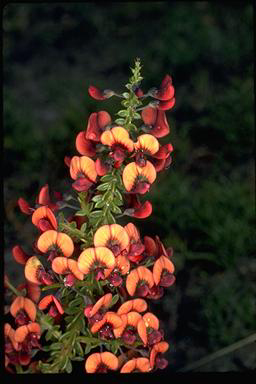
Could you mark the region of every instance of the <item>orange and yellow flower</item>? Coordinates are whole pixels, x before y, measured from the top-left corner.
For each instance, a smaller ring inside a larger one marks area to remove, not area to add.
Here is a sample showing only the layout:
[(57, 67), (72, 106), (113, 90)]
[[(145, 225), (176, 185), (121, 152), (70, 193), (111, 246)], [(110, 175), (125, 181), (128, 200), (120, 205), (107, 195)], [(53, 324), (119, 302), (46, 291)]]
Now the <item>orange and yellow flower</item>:
[(110, 269), (112, 270), (116, 263), (115, 257), (110, 249), (104, 247), (98, 246), (100, 247), (93, 248), (93, 247), (85, 249), (80, 255), (77, 261), (79, 270), (86, 275), (94, 271), (96, 275), (96, 279), (105, 278), (104, 269)]
[(50, 256), (54, 257), (58, 255), (62, 255), (66, 257), (70, 257), (73, 253), (74, 249), (74, 245), (73, 241), (67, 234), (53, 230), (49, 230), (41, 234), (37, 242), (37, 248), (43, 253), (48, 253), (46, 252), (51, 251), (55, 253)]
[(96, 182), (97, 174), (96, 170), (95, 163), (93, 160), (86, 156), (75, 156), (71, 158), (70, 167), (70, 172), (71, 178), (76, 181), (72, 184), (72, 187), (76, 190), (80, 192), (82, 191), (86, 191)]
[(101, 136), (101, 143), (111, 148), (112, 152), (111, 151), (110, 155), (115, 161), (116, 162), (115, 167), (117, 168), (121, 165), (128, 153), (129, 153), (133, 152), (134, 148), (134, 144), (132, 140), (130, 139), (128, 131), (124, 128), (120, 126), (116, 126), (110, 130), (103, 132)]
[(21, 343), (24, 341), (29, 334), (35, 334), (40, 336), (41, 332), (41, 329), (39, 324), (35, 322), (33, 322), (26, 325), (24, 325), (16, 329), (14, 337), (16, 342)]
[(150, 365), (152, 370), (155, 366), (156, 364), (156, 367), (162, 369), (166, 367), (168, 363), (167, 360), (166, 360), (162, 358), (162, 354), (166, 352), (168, 350), (169, 346), (168, 342), (162, 341), (154, 345), (150, 353)]
[[(15, 331), (11, 326), (9, 323), (5, 323), (4, 326), (4, 334), (6, 341), (7, 344), (9, 340), (11, 344), (11, 345), (8, 349), (9, 350), (14, 349), (17, 351), (21, 349), (21, 345), (15, 340)], [(7, 349), (6, 347), (4, 348)]]
[(148, 161), (146, 161), (145, 166), (141, 167), (134, 162), (129, 163), (124, 169), (123, 172), (122, 177), (125, 188), (128, 192), (144, 194), (148, 191), (151, 185), (156, 179), (156, 171), (153, 165)]
[(27, 283), (21, 283), (17, 288), (17, 290), (22, 291), (24, 288), (26, 291), (26, 296), (30, 299), (35, 303), (37, 303), (39, 300), (41, 294), (41, 290), (39, 286), (28, 281), (25, 282)]
[(175, 269), (175, 268), (173, 264), (170, 259), (164, 256), (161, 256), (161, 257), (157, 259), (153, 267), (153, 275), (154, 281), (156, 285), (160, 285), (166, 287), (167, 287), (173, 284), (175, 280), (173, 273)]
[(154, 281), (152, 272), (147, 268), (143, 266), (139, 266), (138, 268), (132, 270), (127, 277), (126, 282), (126, 288), (130, 296), (134, 296), (136, 292), (139, 296), (146, 296), (148, 292), (149, 288), (150, 288), (154, 285)]
[(122, 320), (122, 325), (113, 331), (116, 338), (118, 338), (122, 337), (122, 339), (125, 343), (129, 344), (133, 344), (136, 340), (137, 333), (143, 342), (145, 346), (147, 342), (146, 336), (147, 337), (145, 324), (143, 321), (143, 325), (139, 327), (139, 324), (141, 324), (142, 317), (138, 312), (132, 311), (125, 314), (120, 315), (120, 316)]
[(86, 361), (85, 365), (85, 369), (87, 373), (100, 373), (107, 372), (107, 370), (117, 370), (118, 368), (118, 359), (113, 353), (109, 352), (105, 351), (107, 352), (98, 353), (94, 353), (89, 356)]
[(100, 338), (105, 339), (112, 339), (113, 337), (113, 331), (117, 328), (121, 327), (122, 323), (122, 318), (114, 312), (110, 311), (109, 311), (104, 314), (104, 315), (102, 319), (94, 323), (91, 328), (91, 332), (94, 333), (100, 332), (99, 333)]
[(88, 315), (88, 317), (93, 317), (98, 311), (102, 310), (106, 310), (109, 306), (112, 300), (112, 295), (111, 293), (107, 293), (98, 300), (91, 309)]
[(25, 272), (25, 278), (30, 282), (37, 285), (45, 284), (46, 285), (52, 285), (54, 281), (52, 277), (46, 272), (42, 264), (39, 259), (35, 256), (31, 256), (28, 260), (25, 265), (24, 274)]
[(30, 321), (34, 322), (36, 318), (36, 307), (34, 303), (28, 298), (22, 296), (18, 296), (13, 302), (10, 307), (10, 312), (13, 317), (15, 317), (15, 320), (16, 324), (21, 325), (27, 324)]
[(151, 370), (150, 363), (148, 358), (140, 357), (136, 358), (134, 358), (126, 362), (123, 366), (120, 371), (120, 373), (130, 373), (135, 371), (138, 372), (148, 372)]
[(136, 299), (128, 300), (121, 305), (117, 311), (118, 316), (119, 315), (126, 314), (129, 312), (134, 311), (139, 312), (143, 312), (147, 310), (147, 303), (144, 299), (138, 298)]
[(54, 258), (52, 262), (52, 270), (56, 273), (62, 275), (69, 274), (67, 273), (72, 273), (76, 279), (81, 280), (83, 280), (84, 276), (84, 274), (79, 270), (77, 261), (75, 260), (64, 257), (59, 256), (59, 257)]
[(142, 134), (137, 138), (137, 142), (134, 145), (134, 146), (136, 150), (136, 164), (141, 167), (144, 167), (146, 164), (146, 160), (147, 156), (152, 156), (156, 154), (158, 152), (159, 148), (159, 143), (157, 139), (152, 135), (148, 134)]
[(129, 236), (130, 240), (130, 246), (128, 250), (127, 248), (127, 252), (126, 256), (129, 260), (133, 262), (137, 262), (137, 263), (143, 259), (143, 253), (145, 249), (145, 247), (142, 243), (140, 239), (140, 234), (138, 230), (134, 224), (133, 223), (129, 223), (124, 227)]
[(157, 153), (159, 149), (159, 143), (158, 141), (153, 135), (149, 134), (142, 134), (137, 138), (137, 142), (134, 145), (135, 148), (138, 152), (139, 150), (145, 152), (146, 154), (153, 155)]
[(64, 313), (64, 311), (60, 302), (54, 295), (47, 295), (39, 302), (38, 307), (41, 310), (47, 310), (48, 314), (54, 318), (56, 318)]
[(54, 214), (51, 209), (46, 206), (43, 206), (38, 208), (33, 212), (32, 217), (32, 223), (37, 227), (43, 232), (49, 230), (57, 230), (58, 224)]
[(126, 256), (119, 254), (116, 258), (116, 263), (115, 267), (111, 270), (112, 269), (108, 269), (104, 271), (105, 278), (107, 278), (112, 285), (117, 287), (121, 285), (123, 280), (121, 276), (121, 275), (125, 275), (129, 272), (130, 268), (130, 263)]
[(94, 246), (97, 247), (106, 247), (110, 249), (113, 253), (117, 257), (124, 249), (128, 247), (129, 243), (129, 237), (127, 233), (123, 227), (121, 225), (117, 224), (111, 224), (109, 225), (104, 225), (97, 229), (97, 230), (94, 235)]
[(159, 330), (158, 332), (159, 326), (159, 321), (157, 317), (152, 313), (150, 312), (146, 312), (148, 313), (144, 314), (138, 324), (138, 331), (143, 337), (140, 338), (144, 341), (144, 345), (150, 344), (150, 345), (162, 339), (162, 334)]

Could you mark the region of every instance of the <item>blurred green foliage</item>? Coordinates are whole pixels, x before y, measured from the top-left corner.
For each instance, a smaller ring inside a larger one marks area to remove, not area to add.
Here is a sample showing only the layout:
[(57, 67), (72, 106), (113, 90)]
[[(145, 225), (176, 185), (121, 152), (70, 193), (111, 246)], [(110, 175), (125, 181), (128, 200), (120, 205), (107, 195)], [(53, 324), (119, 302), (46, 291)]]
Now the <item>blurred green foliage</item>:
[[(245, 290), (246, 283), (250, 277), (239, 278), (240, 268), (245, 263), (252, 263), (255, 250), (255, 238), (254, 234), (255, 216), (254, 165), (253, 160), (254, 138), (253, 37), (253, 9), (250, 3), (197, 2), (130, 2), (106, 4), (102, 3), (8, 4), (4, 10), (3, 26), (4, 32), (4, 197), (6, 205), (22, 196), (33, 202), (40, 187), (47, 182), (54, 191), (70, 186), (68, 170), (63, 161), (65, 155), (75, 155), (74, 141), (77, 133), (86, 127), (89, 114), (104, 109), (114, 117), (119, 107), (118, 101), (112, 98), (103, 102), (98, 102), (89, 98), (87, 90), (90, 84), (119, 91), (129, 77), (129, 67), (136, 57), (141, 57), (145, 79), (142, 83), (143, 90), (159, 85), (165, 73), (171, 74), (176, 91), (176, 107), (167, 113), (172, 134), (161, 142), (171, 141), (174, 147), (173, 163), (167, 173), (159, 174), (158, 183), (152, 186), (150, 194), (146, 198), (152, 200), (154, 209), (151, 218), (137, 223), (143, 235), (156, 233), (175, 250), (174, 259), (177, 269), (177, 290), (188, 286), (187, 296), (196, 301), (197, 319), (193, 322), (200, 324), (197, 336), (204, 335), (208, 349), (214, 349), (239, 339), (254, 330), (255, 307), (251, 304), (251, 290)], [(6, 211), (5, 240), (7, 250), (18, 241), (25, 244), (30, 240), (29, 231), (15, 234), (14, 221), (22, 221), (16, 208), (16, 217), (11, 222)], [(217, 283), (220, 274), (229, 274), (236, 284)], [(194, 280), (194, 266), (199, 266), (202, 274), (206, 273), (207, 279)], [(212, 279), (214, 288), (201, 299), (208, 280)], [(184, 315), (180, 320), (189, 335), (191, 328)], [(200, 286), (200, 294), (193, 296), (192, 284)], [(175, 335), (177, 343), (184, 338), (178, 327)], [(7, 267), (11, 268), (10, 256), (6, 256)], [(184, 309), (181, 302), (177, 309), (182, 314)]]

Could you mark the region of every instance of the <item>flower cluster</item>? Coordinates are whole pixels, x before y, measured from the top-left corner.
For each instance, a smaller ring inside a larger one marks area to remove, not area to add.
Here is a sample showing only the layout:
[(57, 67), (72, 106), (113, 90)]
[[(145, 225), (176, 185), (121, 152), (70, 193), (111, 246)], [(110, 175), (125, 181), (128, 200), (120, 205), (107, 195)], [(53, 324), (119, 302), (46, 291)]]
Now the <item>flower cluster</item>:
[[(18, 201), (20, 211), (29, 216), (38, 233), (29, 253), (24, 251), (20, 245), (15, 245), (12, 250), (13, 259), (24, 267), (25, 283), (15, 289), (6, 276), (5, 285), (14, 295), (8, 312), (10, 319), (4, 326), (6, 369), (23, 373), (22, 366), (29, 372), (55, 373), (72, 371), (72, 362), (83, 361), (86, 373), (105, 372), (117, 369), (120, 373), (147, 372), (167, 367), (168, 362), (163, 356), (170, 346), (164, 339), (163, 323), (150, 311), (150, 300), (161, 299), (165, 289), (175, 282), (172, 248), (166, 249), (159, 237), (141, 236), (138, 227), (131, 222), (118, 224), (117, 220), (128, 216), (141, 219), (148, 217), (152, 212), (152, 205), (149, 200), (141, 201), (141, 196), (147, 193), (157, 177), (157, 173), (169, 167), (173, 148), (171, 144), (160, 144), (159, 139), (167, 135), (170, 131), (165, 112), (175, 105), (174, 89), (170, 75), (166, 75), (158, 89), (153, 88), (146, 93), (140, 88), (141, 76), (141, 65), (137, 58), (125, 93), (119, 94), (111, 90), (102, 91), (94, 86), (89, 86), (89, 95), (96, 100), (104, 100), (114, 96), (122, 98), (123, 109), (117, 113), (118, 117), (114, 122), (107, 111), (94, 112), (89, 117), (86, 130), (79, 132), (74, 143), (79, 155), (66, 156), (64, 160), (68, 168), (72, 186), (70, 194), (54, 193), (51, 199), (48, 184), (42, 187), (33, 207), (21, 197)], [(141, 119), (143, 123), (139, 127), (134, 124), (135, 119)], [(143, 101), (148, 97), (154, 98), (143, 107)], [(37, 352), (40, 359), (32, 361)], [(80, 205), (70, 204), (73, 199)], [(96, 347), (98, 351), (91, 352)]]

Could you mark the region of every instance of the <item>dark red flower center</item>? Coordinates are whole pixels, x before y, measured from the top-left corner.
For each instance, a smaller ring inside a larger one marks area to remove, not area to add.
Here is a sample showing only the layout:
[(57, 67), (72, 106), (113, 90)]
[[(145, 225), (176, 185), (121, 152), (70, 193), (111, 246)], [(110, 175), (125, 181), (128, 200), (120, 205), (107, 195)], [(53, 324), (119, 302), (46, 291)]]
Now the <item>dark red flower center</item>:
[(120, 253), (121, 252), (120, 245), (119, 241), (115, 239), (110, 239), (107, 243), (106, 247), (110, 249), (113, 252), (114, 256), (118, 256)]
[(113, 335), (112, 325), (108, 323), (106, 324), (101, 328), (99, 332), (100, 338), (108, 340), (110, 339), (114, 339), (114, 333)]
[(136, 179), (134, 185), (134, 187), (132, 189), (132, 193), (134, 193), (145, 194), (150, 188), (150, 184), (147, 179), (143, 176), (139, 175)]
[(149, 287), (147, 283), (148, 282), (142, 281), (138, 284), (136, 291), (137, 295), (141, 297), (144, 297), (148, 295), (149, 291)]
[(108, 279), (111, 284), (116, 287), (120, 286), (122, 284), (123, 280), (121, 276), (120, 276), (118, 272), (115, 272), (111, 273), (111, 274)]
[(37, 276), (39, 281), (40, 280), (43, 284), (48, 285), (52, 285), (54, 282), (54, 280), (51, 275), (44, 270), (43, 267), (39, 267), (37, 271)]
[(101, 279), (105, 279), (105, 277), (103, 269), (101, 267), (97, 267), (95, 270), (95, 278), (97, 281)]
[(158, 330), (151, 330), (153, 331), (148, 334), (148, 344), (151, 346), (161, 341), (163, 337), (162, 332), (161, 332)]
[(64, 280), (64, 285), (67, 287), (72, 287), (75, 283), (76, 279), (74, 275), (72, 273), (68, 273), (70, 274), (67, 274)]
[(162, 297), (164, 293), (163, 287), (160, 287), (159, 285), (157, 286), (153, 286), (149, 291), (148, 298), (151, 299), (158, 299)]
[(172, 285), (175, 281), (175, 276), (166, 270), (164, 270), (164, 272), (162, 274), (161, 279), (159, 285), (161, 285), (163, 287), (168, 287)]
[(156, 358), (155, 363), (156, 368), (162, 369), (166, 368), (167, 364), (168, 366), (168, 361), (164, 358), (163, 358), (161, 353), (159, 353)]
[(135, 329), (127, 329), (123, 332), (122, 337), (123, 341), (127, 344), (132, 345), (136, 340), (136, 336), (135, 331), (136, 333)]
[(48, 219), (44, 218), (43, 218), (39, 220), (38, 225), (39, 229), (43, 232), (46, 232), (44, 231), (55, 229), (52, 225)]
[(21, 308), (15, 318), (15, 323), (20, 326), (24, 325), (29, 323), (30, 319), (26, 312), (22, 309)]
[(98, 369), (97, 367), (96, 373), (107, 373), (107, 368), (105, 364), (101, 363), (100, 365), (99, 363)]
[(145, 157), (145, 154), (143, 150), (139, 150), (136, 154), (135, 161), (138, 166), (143, 167), (146, 165), (146, 161), (147, 161)]

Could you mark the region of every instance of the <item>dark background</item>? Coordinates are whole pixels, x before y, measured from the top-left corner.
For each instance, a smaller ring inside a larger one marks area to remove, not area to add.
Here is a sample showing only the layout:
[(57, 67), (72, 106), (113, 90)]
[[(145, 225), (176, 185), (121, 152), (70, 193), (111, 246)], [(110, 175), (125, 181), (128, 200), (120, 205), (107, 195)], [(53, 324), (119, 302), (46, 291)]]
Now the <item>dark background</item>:
[[(72, 3), (10, 4), (5, 6), (3, 19), (4, 107), (4, 151), (5, 265), (11, 281), (16, 285), (23, 280), (23, 268), (12, 261), (11, 248), (20, 243), (29, 254), (33, 238), (33, 227), (29, 219), (21, 214), (16, 204), (18, 197), (25, 197), (32, 205), (41, 186), (48, 182), (52, 190), (64, 191), (70, 181), (68, 170), (63, 161), (65, 155), (72, 156), (76, 154), (74, 145), (76, 134), (86, 127), (88, 117), (93, 111), (106, 110), (114, 117), (120, 107), (119, 100), (112, 98), (101, 103), (89, 98), (87, 90), (90, 84), (118, 91), (123, 91), (136, 57), (140, 57), (143, 65), (143, 90), (158, 86), (165, 74), (171, 74), (176, 91), (176, 105), (167, 115), (171, 131), (170, 136), (160, 142), (171, 141), (174, 147), (173, 163), (167, 172), (160, 174), (147, 197), (153, 202), (154, 211), (150, 218), (136, 222), (143, 236), (158, 234), (166, 246), (173, 246), (177, 283), (166, 291), (165, 297), (151, 307), (162, 321), (170, 348), (167, 356), (170, 362), (169, 370), (174, 371), (212, 352), (229, 345), (255, 332), (255, 271), (255, 220), (254, 163), (253, 159), (254, 137), (253, 38), (253, 9), (251, 3), (191, 2), (175, 2)], [(255, 343), (197, 369), (203, 371), (245, 371), (256, 367)]]

